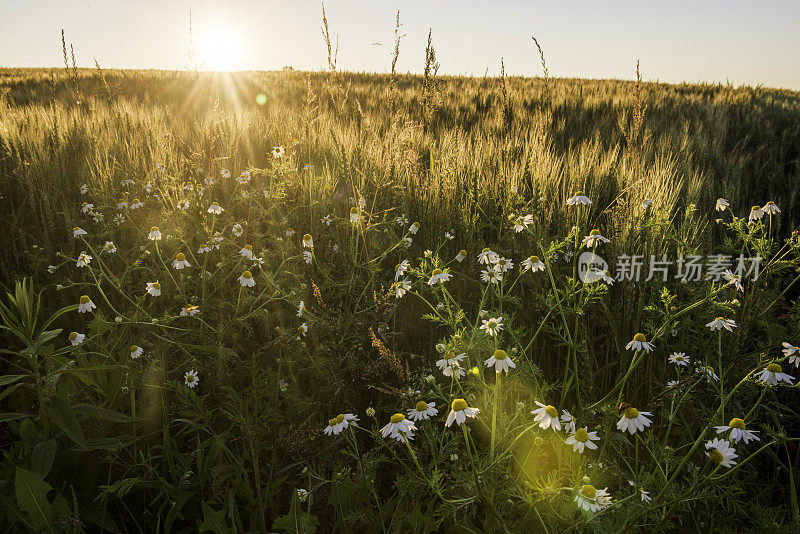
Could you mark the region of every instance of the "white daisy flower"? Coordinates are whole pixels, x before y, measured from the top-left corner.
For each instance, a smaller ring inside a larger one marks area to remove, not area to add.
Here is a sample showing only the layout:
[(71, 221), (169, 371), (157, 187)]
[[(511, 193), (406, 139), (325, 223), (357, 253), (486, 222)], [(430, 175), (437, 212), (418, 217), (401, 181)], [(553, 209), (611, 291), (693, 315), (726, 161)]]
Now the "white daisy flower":
[(588, 432), (587, 427), (583, 427), (573, 431), (571, 435), (565, 440), (565, 445), (573, 445), (573, 452), (577, 452), (583, 454), (586, 448), (591, 450), (595, 450), (599, 447), (593, 442), (599, 440), (599, 438), (596, 431)]
[(249, 171), (245, 170), (240, 175), (236, 180), (239, 184), (243, 185), (249, 183), (251, 176)]
[(137, 359), (142, 356), (143, 352), (143, 348), (136, 345), (132, 345), (130, 348), (130, 355), (132, 359)]
[(675, 352), (669, 356), (668, 361), (677, 365), (677, 366), (681, 366), (686, 367), (690, 362), (690, 357), (686, 356), (686, 353), (681, 353)]
[(313, 261), (313, 256), (311, 252), (309, 251), (304, 251), (302, 255), (305, 263), (310, 265)]
[(758, 431), (753, 431), (747, 430), (743, 419), (739, 418), (732, 418), (728, 426), (716, 426), (715, 428), (718, 434), (729, 431), (730, 429), (730, 438), (733, 443), (736, 443), (741, 440), (746, 444), (753, 440), (760, 441), (760, 438), (755, 435)]
[(304, 337), (305, 337), (309, 329), (307, 323), (303, 322), (298, 328), (298, 332)]
[(593, 248), (600, 244), (609, 242), (609, 239), (601, 235), (599, 230), (595, 229), (590, 232), (590, 234), (583, 239), (583, 244), (590, 248)]
[(283, 158), (285, 154), (285, 148), (282, 146), (274, 146), (272, 152), (272, 154), (273, 158), (278, 159)]
[(302, 245), (306, 248), (314, 248), (313, 239), (311, 235), (307, 233), (303, 237)]
[(348, 413), (346, 414), (340, 414), (334, 418), (330, 419), (328, 424), (324, 431), (326, 435), (336, 435), (348, 428), (350, 424), (354, 425), (360, 420), (354, 414)]
[(578, 492), (574, 500), (581, 509), (591, 512), (597, 512), (610, 505), (611, 503), (611, 498), (607, 491), (607, 488), (597, 490), (592, 484), (584, 484)]
[(514, 264), (512, 260), (508, 259), (509, 258), (498, 257), (494, 263), (494, 267), (496, 271), (502, 272), (506, 272), (513, 269)]
[(79, 227), (75, 227), (73, 230), (73, 237), (76, 238), (82, 235), (86, 235), (87, 233), (86, 231)]
[(734, 459), (738, 457), (734, 449), (730, 445), (728, 441), (715, 438), (714, 439), (706, 443), (706, 454), (713, 463), (719, 464), (725, 467), (730, 468), (737, 463)]
[(504, 350), (498, 348), (491, 357), (485, 360), (486, 367), (494, 367), (496, 373), (504, 372), (508, 375), (509, 368), (516, 368), (516, 365)]
[(734, 285), (738, 291), (743, 292), (744, 290), (741, 280), (740, 276), (734, 273), (728, 269), (724, 271), (723, 276), (728, 283), (728, 285)]
[(467, 251), (462, 249), (462, 251), (461, 249), (457, 255), (456, 254), (455, 260), (460, 263), (467, 257)]
[(184, 375), (185, 385), (192, 389), (199, 384), (199, 376), (195, 370), (188, 370)]
[(449, 274), (448, 269), (443, 270), (441, 269), (434, 269), (430, 278), (427, 283), (429, 285), (434, 285), (438, 283), (443, 283), (449, 281), (453, 276)]
[(645, 491), (645, 490), (641, 488), (639, 489), (641, 501), (645, 503), (647, 503), (651, 502), (652, 498), (649, 496), (649, 492)]
[(420, 228), (420, 224), (417, 222), (413, 222), (409, 228), (409, 232), (412, 234), (416, 234)]
[(467, 418), (475, 418), (481, 411), (477, 408), (469, 407), (467, 403), (464, 399), (458, 398), (452, 401), (451, 406), (451, 410), (449, 413), (445, 423), (446, 427), (450, 427), (454, 421), (460, 426), (465, 422)]
[(296, 490), (298, 498), (301, 503), (305, 502), (308, 499), (309, 493), (307, 490), (301, 488)]
[(207, 245), (209, 244), (205, 243), (201, 245), (197, 252), (199, 254), (201, 254), (212, 251), (211, 250), (211, 248)]
[(759, 374), (759, 380), (768, 385), (776, 386), (780, 381), (787, 382), (790, 386), (795, 378), (782, 372), (782, 367), (776, 363), (771, 363)]
[(155, 241), (163, 239), (162, 238), (162, 234), (157, 226), (152, 226), (151, 229), (150, 233), (148, 235), (148, 239)]
[(449, 240), (453, 240), (455, 238), (453, 234), (449, 231), (446, 231), (444, 234), (445, 239)]
[(252, 245), (248, 244), (246, 244), (240, 251), (240, 255), (245, 258), (249, 260), (253, 260), (253, 252)]
[(530, 270), (532, 272), (540, 271), (544, 271), (545, 267), (544, 263), (540, 260), (538, 256), (534, 255), (529, 257), (522, 262), (523, 272)]
[(540, 428), (545, 429), (551, 428), (555, 431), (561, 431), (561, 426), (558, 411), (553, 405), (545, 405), (537, 401), (534, 402), (540, 407), (530, 413), (535, 415), (534, 422), (539, 422)]
[(724, 328), (727, 330), (732, 332), (734, 328), (738, 326), (734, 320), (730, 319), (726, 319), (722, 317), (717, 317), (712, 321), (706, 324), (706, 325), (711, 331), (720, 330)]
[(729, 201), (723, 198), (719, 198), (718, 200), (717, 198), (715, 209), (718, 211), (725, 211), (730, 205)]
[(405, 224), (408, 224), (408, 219), (405, 214), (401, 214), (395, 218), (395, 222), (400, 226), (405, 226)]
[(576, 425), (574, 417), (570, 412), (566, 410), (562, 410), (562, 415), (560, 416), (560, 420), (563, 425), (566, 432), (575, 433)]
[(774, 214), (781, 213), (781, 211), (773, 201), (768, 201), (764, 207), (763, 206), (762, 211), (766, 214)]
[(350, 212), (349, 219), (351, 223), (356, 224), (359, 220), (359, 209), (356, 207), (351, 207)]
[(249, 270), (245, 270), (242, 275), (238, 279), (239, 283), (244, 287), (252, 287), (256, 285), (256, 283), (251, 272)]
[(638, 352), (644, 350), (649, 353), (654, 349), (654, 345), (650, 342), (646, 341), (646, 337), (641, 333), (637, 333), (632, 340), (626, 345), (626, 349), (631, 350)]
[(764, 212), (760, 206), (753, 206), (751, 209), (748, 220), (751, 222), (762, 219), (764, 215)]
[(418, 401), (414, 408), (407, 411), (409, 418), (413, 421), (427, 420), (437, 415), (438, 411), (435, 407), (435, 402), (426, 403), (425, 401)]
[(324, 225), (330, 226), (333, 220), (331, 215), (326, 215), (321, 219), (321, 223), (326, 224)]
[(484, 331), (489, 335), (493, 337), (503, 330), (503, 326), (502, 317), (494, 317), (487, 320), (482, 320), (482, 324), (479, 328)]
[(86, 195), (88, 192), (88, 185), (86, 184), (82, 184), (79, 189), (81, 195)]
[(241, 224), (237, 223), (232, 226), (232, 232), (234, 236), (239, 237), (243, 234), (243, 228)]
[(642, 204), (642, 208), (645, 209), (649, 208), (652, 204), (653, 203), (653, 199), (646, 199)]
[(574, 195), (567, 200), (567, 205), (571, 206), (576, 205), (587, 205), (587, 206), (592, 204), (591, 200), (581, 192)]
[(631, 435), (638, 431), (642, 431), (651, 424), (651, 420), (644, 416), (649, 416), (653, 415), (649, 412), (640, 411), (633, 407), (627, 407), (617, 425), (617, 429), (624, 433), (627, 430)]
[(789, 362), (790, 364), (794, 363), (796, 367), (800, 365), (800, 357), (797, 355), (799, 348), (787, 342), (783, 342), (782, 345), (784, 347), (782, 350), (783, 355), (790, 358)]
[(117, 249), (115, 245), (112, 241), (106, 241), (103, 247), (103, 251), (107, 253), (112, 253), (110, 254), (116, 253)]
[(121, 225), (124, 221), (125, 223), (125, 218), (123, 214), (119, 213), (117, 213), (114, 218), (113, 220), (117, 225)]
[(296, 314), (297, 317), (301, 317), (303, 314), (305, 309), (305, 305), (304, 301), (301, 300), (298, 306), (298, 310)]
[(212, 202), (210, 206), (207, 211), (208, 213), (212, 214), (217, 215), (221, 214), (224, 210), (217, 202)]
[(79, 333), (74, 331), (69, 334), (69, 340), (72, 346), (76, 346), (82, 343), (85, 339), (85, 334)]
[(129, 209), (133, 210), (144, 207), (144, 203), (137, 198), (134, 198), (132, 202), (130, 203), (129, 208)]
[(401, 413), (397, 413), (391, 416), (389, 424), (388, 424), (380, 430), (383, 438), (391, 437), (403, 443), (404, 439), (411, 439), (416, 428), (412, 420), (406, 419), (405, 415)]
[(524, 215), (520, 215), (513, 214), (508, 217), (516, 233), (519, 233), (523, 231), (533, 224), (534, 220), (533, 216), (529, 214)]
[(179, 315), (182, 316), (193, 316), (199, 313), (199, 306), (195, 305), (189, 305), (191, 306), (182, 307), (180, 312)]
[(231, 175), (230, 171), (224, 168), (220, 170), (220, 174), (223, 179), (228, 179), (232, 176)]
[(278, 386), (280, 391), (285, 393), (288, 389), (288, 384), (286, 380), (282, 378), (278, 381)]
[(146, 282), (146, 292), (152, 296), (156, 297), (161, 295), (161, 288), (160, 284), (157, 280), (156, 282)]
[(79, 267), (85, 267), (89, 265), (92, 259), (92, 256), (88, 254), (84, 251), (82, 251), (79, 256), (76, 262), (76, 266)]
[(91, 312), (91, 310), (96, 308), (96, 305), (91, 301), (90, 297), (86, 295), (82, 295), (79, 300), (78, 313), (82, 313)]
[(481, 278), (483, 282), (494, 284), (499, 284), (503, 279), (503, 275), (498, 271), (493, 268), (488, 269), (490, 270), (485, 270), (481, 271)]
[(211, 246), (219, 251), (220, 245), (224, 240), (224, 238), (219, 232), (215, 232), (214, 236), (212, 236), (211, 241)]
[(452, 351), (449, 351), (444, 354), (444, 358), (436, 361), (436, 365), (442, 372), (445, 377), (454, 377), (457, 379), (465, 375), (465, 370), (460, 366), (460, 361), (466, 357), (465, 353), (457, 355)]
[(404, 260), (395, 267), (395, 281), (399, 280), (405, 273), (410, 265), (409, 259)]
[(93, 210), (94, 206), (92, 203), (90, 203), (84, 202), (81, 207), (81, 212), (85, 214), (89, 213)]
[(478, 255), (478, 263), (488, 265), (495, 263), (499, 257), (499, 255), (488, 248), (484, 248)]
[(123, 187), (126, 187), (133, 183), (133, 180), (131, 179), (124, 179), (120, 182)]
[(680, 382), (676, 380), (669, 380), (666, 385), (667, 389), (670, 389), (676, 387), (680, 384)]
[(719, 382), (719, 376), (715, 373), (715, 369), (711, 366), (704, 366), (696, 369), (699, 372), (703, 372), (708, 383)]
[(184, 253), (178, 253), (175, 259), (172, 264), (173, 268), (177, 270), (181, 270), (187, 267), (191, 266), (187, 260)]
[(407, 292), (411, 289), (411, 285), (410, 281), (406, 278), (401, 281), (394, 283), (395, 289), (395, 294), (396, 298), (402, 298), (406, 292)]

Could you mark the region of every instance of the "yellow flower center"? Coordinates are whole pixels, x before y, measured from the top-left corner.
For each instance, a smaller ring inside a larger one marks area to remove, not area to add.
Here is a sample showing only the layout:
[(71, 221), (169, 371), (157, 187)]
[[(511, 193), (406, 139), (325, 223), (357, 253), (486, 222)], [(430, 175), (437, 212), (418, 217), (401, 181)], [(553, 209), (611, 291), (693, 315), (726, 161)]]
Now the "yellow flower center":
[(400, 413), (395, 413), (397, 414), (392, 415), (390, 419), (391, 424), (392, 423), (398, 423), (404, 420), (405, 416), (404, 415)]
[(252, 246), (248, 244), (244, 246), (244, 250), (245, 249), (249, 251), (252, 252)]
[(448, 360), (455, 358), (455, 353), (452, 351), (448, 351), (444, 354), (444, 358)]
[(344, 420), (344, 416), (343, 414), (339, 414), (338, 416), (329, 420), (329, 426), (334, 426), (340, 423)]
[(312, 239), (312, 236), (310, 234), (306, 234), (303, 236), (303, 240), (305, 241), (309, 241), (309, 243)]
[(530, 261), (533, 263), (539, 263), (539, 261), (540, 261), (538, 256), (535, 255), (530, 257)]
[(78, 334), (78, 333), (73, 331), (69, 334), (69, 338), (70, 340), (74, 340), (77, 338)]
[(508, 357), (507, 352), (501, 349), (497, 349), (493, 355), (493, 357), (497, 360), (504, 360)]
[(675, 358), (676, 361), (684, 361), (685, 359), (683, 355), (676, 355)]
[(353, 215), (357, 215), (358, 213), (358, 209), (355, 207), (354, 207), (350, 209), (350, 214)]
[(742, 418), (732, 418), (729, 424), (729, 427), (734, 428), (740, 429), (741, 430), (745, 430), (745, 424)]
[(724, 461), (724, 457), (721, 452), (720, 453), (717, 449), (713, 449), (709, 451), (709, 457), (711, 461), (718, 464)]
[(756, 211), (761, 209), (760, 206), (754, 206), (750, 209), (752, 209), (752, 211)]
[(545, 412), (552, 418), (556, 418), (558, 416), (558, 412), (556, 408), (555, 407), (551, 405), (547, 405), (545, 408)]
[(252, 278), (252, 273), (248, 270), (247, 270), (243, 272), (242, 277), (248, 279)]
[(590, 236), (593, 236), (600, 235), (600, 231), (596, 229), (594, 229), (590, 232)]
[(218, 208), (219, 206), (217, 202), (213, 202), (211, 205), (212, 208)]
[(132, 345), (130, 348), (130, 352), (132, 353), (137, 351), (139, 347), (136, 345)]
[(185, 254), (183, 253), (178, 253), (176, 256), (176, 260), (180, 262), (182, 262), (186, 260)]
[(415, 408), (418, 412), (422, 412), (428, 409), (428, 407), (427, 403), (423, 401), (419, 401), (416, 405)]
[(634, 419), (638, 417), (639, 416), (639, 412), (636, 408), (632, 407), (629, 407), (625, 410), (624, 414), (626, 418), (630, 419)]
[(485, 253), (490, 251), (490, 249), (488, 248), (484, 248), (482, 251), (482, 253)]
[(642, 333), (637, 333), (632, 340), (640, 342), (644, 342), (646, 341), (646, 337)]
[(596, 488), (589, 484), (585, 484), (581, 489), (581, 494), (589, 499), (595, 499), (596, 493)]
[(767, 205), (773, 205), (774, 203), (773, 201), (769, 201), (768, 200)]
[(80, 230), (82, 228), (78, 227), (74, 227), (73, 230), (74, 231)]
[(151, 232), (158, 232), (159, 230), (160, 229), (156, 226), (152, 226), (154, 227), (151, 227)]
[(160, 291), (161, 287), (159, 282), (154, 282), (152, 285), (153, 288)]
[(463, 399), (458, 398), (460, 399), (456, 399), (452, 402), (451, 407), (452, 411), (460, 411), (465, 410), (468, 406), (467, 402)]
[(767, 366), (767, 371), (774, 373), (780, 373), (782, 372), (782, 368), (779, 364), (773, 363), (772, 363)]
[(432, 274), (434, 276), (436, 276), (442, 273), (442, 270), (440, 269), (435, 269)]
[(462, 256), (466, 256), (468, 254), (466, 250), (462, 249), (459, 254)]
[(90, 298), (86, 295), (84, 295), (80, 297), (80, 303), (83, 304), (87, 304), (90, 302)]
[(586, 443), (589, 439), (588, 432), (585, 428), (581, 428), (576, 431), (574, 436), (577, 442), (578, 441)]

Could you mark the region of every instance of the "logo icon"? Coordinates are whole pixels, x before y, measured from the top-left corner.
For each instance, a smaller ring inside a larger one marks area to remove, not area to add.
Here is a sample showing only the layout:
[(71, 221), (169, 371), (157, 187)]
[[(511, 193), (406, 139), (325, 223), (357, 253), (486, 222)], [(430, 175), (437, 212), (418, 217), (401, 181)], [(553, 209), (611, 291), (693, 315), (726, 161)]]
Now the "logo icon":
[(578, 263), (578, 276), (583, 283), (589, 284), (601, 279), (603, 274), (609, 270), (608, 264), (605, 259), (591, 251), (585, 251), (579, 256)]

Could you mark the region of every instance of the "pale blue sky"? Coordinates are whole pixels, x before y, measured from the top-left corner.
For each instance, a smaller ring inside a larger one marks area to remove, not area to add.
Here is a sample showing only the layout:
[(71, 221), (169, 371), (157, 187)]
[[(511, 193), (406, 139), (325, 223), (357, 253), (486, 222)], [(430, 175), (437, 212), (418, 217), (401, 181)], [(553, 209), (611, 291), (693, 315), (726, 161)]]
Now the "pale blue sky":
[[(648, 1), (433, 1), (327, 0), (326, 7), (329, 23), (340, 39), (339, 70), (382, 72), (389, 71), (395, 12), (399, 7), (404, 37), (398, 64), (399, 72), (421, 72), (427, 32), (431, 27), (442, 74), (497, 74), (502, 55), (509, 75), (540, 75), (539, 58), (530, 37), (534, 33), (543, 45), (551, 75), (593, 78), (632, 78), (638, 57), (645, 80), (735, 83), (800, 89), (800, 1)], [(79, 66), (92, 67), (94, 57), (105, 67), (158, 68), (174, 69), (187, 67), (188, 13), (192, 7), (195, 36), (210, 57), (213, 53), (211, 34), (225, 42), (237, 42), (226, 67), (267, 70), (290, 65), (302, 69), (324, 68), (327, 59), (320, 33), (321, 12), (319, 1), (231, 0), (227, 1), (193, 0), (0, 0), (0, 66), (61, 66), (60, 28), (64, 27), (68, 40), (74, 43)]]

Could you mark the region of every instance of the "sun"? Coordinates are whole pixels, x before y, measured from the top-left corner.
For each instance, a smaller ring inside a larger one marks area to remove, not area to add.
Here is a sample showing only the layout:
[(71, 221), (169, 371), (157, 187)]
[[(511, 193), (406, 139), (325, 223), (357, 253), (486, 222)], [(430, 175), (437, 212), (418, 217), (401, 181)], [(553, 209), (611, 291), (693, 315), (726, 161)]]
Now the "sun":
[(199, 67), (204, 70), (223, 71), (240, 70), (243, 57), (242, 41), (237, 33), (229, 29), (223, 28), (219, 28), (199, 37), (197, 50)]

